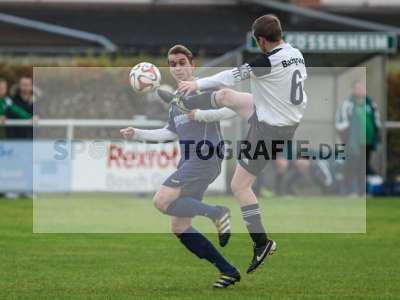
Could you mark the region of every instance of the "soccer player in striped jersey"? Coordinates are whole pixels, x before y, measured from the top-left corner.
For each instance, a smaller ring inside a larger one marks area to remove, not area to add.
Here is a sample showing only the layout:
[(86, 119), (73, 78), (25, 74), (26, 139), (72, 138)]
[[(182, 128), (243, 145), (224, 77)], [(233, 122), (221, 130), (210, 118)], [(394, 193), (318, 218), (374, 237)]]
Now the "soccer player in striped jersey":
[[(193, 145), (188, 153), (185, 148), (186, 142), (194, 142), (196, 145), (207, 139), (216, 148), (222, 140), (219, 120), (225, 116), (235, 114), (231, 110), (224, 108), (217, 110), (219, 117), (210, 123), (196, 121), (180, 111), (175, 105), (170, 105), (168, 125), (164, 128), (153, 130), (142, 130), (130, 127), (121, 130), (121, 134), (126, 138), (133, 138), (144, 141), (154, 141), (163, 142), (178, 139), (181, 147), (181, 159), (175, 172), (165, 180), (153, 198), (156, 208), (162, 212), (171, 216), (171, 229), (185, 247), (201, 259), (205, 259), (215, 266), (221, 272), (220, 276), (212, 287), (219, 288), (224, 288), (240, 281), (240, 274), (236, 268), (224, 258), (208, 239), (192, 226), (192, 218), (196, 216), (204, 216), (210, 218), (217, 227), (220, 246), (225, 246), (228, 242), (230, 235), (230, 213), (228, 207), (209, 205), (202, 202), (203, 197), (207, 187), (220, 175), (222, 159), (215, 156), (208, 160), (202, 160), (197, 154)], [(177, 82), (183, 80), (194, 80), (193, 73), (194, 66), (192, 52), (182, 45), (176, 45), (169, 50), (168, 59), (171, 74)]]
[[(239, 200), (244, 221), (254, 243), (253, 257), (246, 273), (252, 273), (266, 258), (276, 250), (276, 243), (268, 237), (261, 221), (261, 213), (256, 196), (252, 190), (252, 186), (257, 176), (266, 165), (268, 158), (256, 155), (260, 150), (260, 145), (264, 144), (270, 154), (275, 141), (284, 141), (291, 140), (302, 117), (307, 103), (307, 98), (304, 88), (304, 82), (307, 76), (304, 58), (299, 50), (284, 42), (282, 38), (282, 29), (279, 19), (273, 15), (264, 15), (253, 22), (252, 33), (262, 54), (258, 55), (255, 59), (236, 68), (218, 73), (210, 77), (203, 78), (193, 81), (180, 82), (178, 90), (182, 94), (169, 99), (183, 109), (213, 109), (223, 107), (227, 107), (233, 110), (250, 123), (250, 127), (247, 138), (250, 146), (249, 155), (239, 156), (237, 166), (231, 184), (232, 190), (235, 196)], [(232, 86), (241, 81), (250, 79), (251, 93), (242, 93), (226, 88), (211, 92), (205, 92), (195, 96), (190, 96), (194, 91), (220, 87)]]

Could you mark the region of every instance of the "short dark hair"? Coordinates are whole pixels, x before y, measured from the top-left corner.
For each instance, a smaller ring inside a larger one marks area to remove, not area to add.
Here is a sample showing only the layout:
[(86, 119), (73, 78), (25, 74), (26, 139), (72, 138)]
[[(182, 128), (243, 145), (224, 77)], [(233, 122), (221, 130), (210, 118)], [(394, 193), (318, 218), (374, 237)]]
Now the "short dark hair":
[(264, 37), (267, 41), (272, 42), (276, 42), (282, 39), (282, 29), (280, 21), (278, 17), (274, 15), (270, 14), (269, 14), (261, 16), (254, 21), (252, 26), (252, 30), (254, 37), (258, 38), (259, 37)]
[(193, 55), (192, 53), (186, 46), (179, 44), (177, 44), (170, 48), (168, 52), (168, 56), (172, 54), (181, 54), (185, 55), (188, 59), (191, 64), (193, 59)]

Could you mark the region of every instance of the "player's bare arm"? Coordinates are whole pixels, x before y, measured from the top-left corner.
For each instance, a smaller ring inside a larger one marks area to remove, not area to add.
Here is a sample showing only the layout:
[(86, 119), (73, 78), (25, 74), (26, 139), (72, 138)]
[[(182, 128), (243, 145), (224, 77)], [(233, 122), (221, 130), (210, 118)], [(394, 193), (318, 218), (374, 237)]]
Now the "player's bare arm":
[(138, 140), (152, 142), (163, 142), (172, 141), (177, 139), (177, 135), (166, 127), (158, 129), (147, 130), (134, 128), (132, 127), (126, 127), (128, 128), (121, 129), (120, 132), (123, 137), (128, 140), (134, 138)]
[(198, 110), (200, 109), (193, 110), (188, 114), (188, 118), (191, 120), (210, 123), (211, 122), (215, 122), (223, 120), (225, 120), (233, 118), (237, 116), (236, 112), (228, 108), (224, 107), (224, 108), (213, 110)]

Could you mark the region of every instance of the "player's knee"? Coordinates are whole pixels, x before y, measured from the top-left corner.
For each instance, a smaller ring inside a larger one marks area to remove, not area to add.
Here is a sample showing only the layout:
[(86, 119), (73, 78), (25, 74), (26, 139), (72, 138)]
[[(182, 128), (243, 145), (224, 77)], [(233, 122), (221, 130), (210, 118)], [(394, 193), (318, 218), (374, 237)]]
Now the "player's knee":
[(230, 185), (231, 189), (231, 190), (234, 196), (237, 197), (238, 195), (239, 192), (240, 194), (240, 188), (236, 181), (234, 180), (233, 179)]
[(169, 202), (166, 200), (168, 200), (165, 196), (158, 192), (154, 195), (153, 199), (153, 203), (156, 209), (157, 208), (160, 212), (164, 213), (166, 212), (168, 205)]
[(168, 206), (179, 197), (180, 192), (180, 188), (171, 188), (163, 186), (161, 186), (161, 187), (154, 196), (153, 199), (153, 203), (156, 208), (163, 213), (166, 213)]
[(217, 103), (221, 106), (229, 106), (229, 105), (232, 100), (233, 96), (233, 92), (231, 89), (227, 89), (225, 88), (218, 91), (215, 96), (216, 100)]
[(179, 235), (186, 231), (187, 229), (191, 227), (191, 220), (189, 219), (181, 219), (173, 218), (172, 217), (170, 227), (171, 225), (171, 232), (176, 235), (178, 236)]
[(241, 198), (241, 195), (245, 194), (250, 188), (251, 190), (251, 185), (247, 185), (247, 184), (238, 180), (235, 179), (231, 181), (231, 188), (232, 192), (236, 198)]

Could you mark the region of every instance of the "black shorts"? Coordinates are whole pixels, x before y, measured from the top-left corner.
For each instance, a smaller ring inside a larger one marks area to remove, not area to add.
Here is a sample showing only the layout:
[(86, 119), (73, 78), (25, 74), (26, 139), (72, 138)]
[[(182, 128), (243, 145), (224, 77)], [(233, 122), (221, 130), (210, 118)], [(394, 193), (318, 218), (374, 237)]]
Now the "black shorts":
[(202, 200), (207, 189), (210, 184), (217, 178), (220, 173), (221, 169), (221, 160), (217, 159), (210, 161), (185, 161), (179, 165), (177, 170), (166, 179), (163, 185), (170, 187), (181, 187), (181, 192), (180, 197), (184, 197), (187, 196), (192, 197), (198, 200)]
[[(288, 141), (291, 141), (298, 126), (298, 124), (290, 126), (273, 126), (259, 120), (255, 111), (249, 120), (250, 127), (245, 142), (248, 144), (250, 157), (248, 157), (238, 150), (238, 162), (248, 172), (256, 176), (262, 171), (268, 162), (275, 159), (280, 156), (280, 152), (275, 151), (272, 145), (275, 143), (277, 148), (284, 148), (288, 145)], [(243, 149), (243, 144), (239, 146)], [(266, 152), (266, 156), (261, 154)], [(260, 145), (261, 142), (264, 145)], [(265, 151), (260, 151), (261, 150), (267, 150)]]

